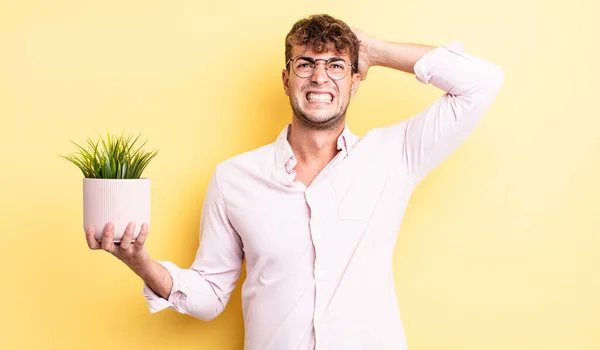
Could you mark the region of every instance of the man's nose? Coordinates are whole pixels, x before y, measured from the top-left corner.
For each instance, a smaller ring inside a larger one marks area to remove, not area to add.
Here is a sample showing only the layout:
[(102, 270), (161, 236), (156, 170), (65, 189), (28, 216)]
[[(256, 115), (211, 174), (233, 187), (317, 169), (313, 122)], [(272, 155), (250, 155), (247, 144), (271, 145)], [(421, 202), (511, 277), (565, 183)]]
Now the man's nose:
[(311, 77), (312, 82), (317, 83), (315, 84), (321, 85), (325, 83), (329, 80), (329, 76), (327, 75), (326, 66), (324, 63), (320, 62), (316, 62), (315, 69)]

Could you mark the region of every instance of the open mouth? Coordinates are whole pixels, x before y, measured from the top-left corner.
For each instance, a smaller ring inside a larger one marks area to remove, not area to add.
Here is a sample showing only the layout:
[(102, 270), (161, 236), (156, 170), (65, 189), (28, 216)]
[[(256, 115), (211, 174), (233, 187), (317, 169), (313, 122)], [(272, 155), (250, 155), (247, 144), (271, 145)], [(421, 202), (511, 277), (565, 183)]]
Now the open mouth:
[(306, 94), (306, 98), (309, 102), (316, 103), (330, 103), (332, 102), (334, 98), (332, 94), (328, 93), (316, 93), (310, 92)]

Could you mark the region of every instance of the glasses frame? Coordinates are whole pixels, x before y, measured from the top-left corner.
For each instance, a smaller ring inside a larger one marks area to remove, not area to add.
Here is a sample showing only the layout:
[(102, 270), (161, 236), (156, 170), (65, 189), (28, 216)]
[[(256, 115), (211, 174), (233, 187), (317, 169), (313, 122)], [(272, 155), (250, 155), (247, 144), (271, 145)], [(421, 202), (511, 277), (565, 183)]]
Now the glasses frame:
[[(299, 78), (304, 79), (311, 77), (316, 72), (317, 66), (318, 61), (324, 61), (325, 70), (327, 75), (330, 79), (338, 81), (343, 79), (348, 76), (348, 72), (355, 72), (355, 67), (344, 59), (340, 57), (335, 56), (327, 59), (315, 59), (311, 57), (299, 55), (289, 59), (284, 66), (287, 68), (289, 64), (299, 58), (303, 58), (310, 62), (310, 61), (314, 61), (314, 67), (312, 73), (305, 77), (300, 76), (295, 70), (293, 66), (290, 68), (295, 75)], [(330, 76), (328, 71), (327, 64), (332, 62), (336, 62), (338, 61), (342, 61), (346, 64), (351, 68), (343, 77), (337, 79)]]

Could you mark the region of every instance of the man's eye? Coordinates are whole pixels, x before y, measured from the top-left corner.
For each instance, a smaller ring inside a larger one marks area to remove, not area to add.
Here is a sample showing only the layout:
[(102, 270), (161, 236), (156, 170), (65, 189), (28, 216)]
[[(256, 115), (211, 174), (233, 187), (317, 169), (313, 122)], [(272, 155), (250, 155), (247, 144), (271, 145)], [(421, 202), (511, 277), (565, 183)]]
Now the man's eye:
[(329, 70), (340, 72), (345, 70), (345, 66), (343, 64), (337, 63), (332, 63), (328, 65), (328, 69), (331, 69)]
[(307, 63), (299, 63), (297, 67), (301, 69), (312, 69), (312, 65), (311, 64), (306, 62)]

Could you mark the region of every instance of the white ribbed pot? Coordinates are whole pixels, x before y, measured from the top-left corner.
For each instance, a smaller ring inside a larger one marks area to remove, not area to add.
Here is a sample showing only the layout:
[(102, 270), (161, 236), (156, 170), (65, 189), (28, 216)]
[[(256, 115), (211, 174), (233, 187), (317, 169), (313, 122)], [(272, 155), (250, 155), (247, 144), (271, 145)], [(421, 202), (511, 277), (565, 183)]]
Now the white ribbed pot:
[(114, 242), (120, 242), (122, 237), (129, 222), (135, 222), (134, 239), (138, 236), (143, 223), (150, 224), (150, 196), (151, 182), (149, 178), (133, 179), (109, 179), (83, 178), (83, 212), (84, 230), (89, 226), (93, 226), (96, 240), (101, 242), (104, 229), (108, 222), (114, 222)]

